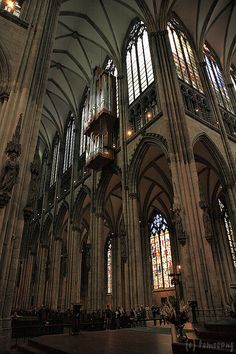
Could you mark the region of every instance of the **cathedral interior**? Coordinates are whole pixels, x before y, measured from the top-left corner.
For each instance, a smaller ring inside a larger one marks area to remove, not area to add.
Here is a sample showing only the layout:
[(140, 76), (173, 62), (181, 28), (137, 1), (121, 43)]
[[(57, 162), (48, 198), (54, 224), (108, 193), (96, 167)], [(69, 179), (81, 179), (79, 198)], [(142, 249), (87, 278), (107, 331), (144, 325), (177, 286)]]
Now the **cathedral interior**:
[(175, 301), (190, 307), (189, 323), (221, 322), (236, 317), (236, 34), (236, 2), (230, 0), (27, 0), (0, 0), (0, 288), (0, 343), (8, 348), (12, 338), (12, 316), (46, 309), (54, 313), (72, 312), (75, 305), (81, 304), (81, 312), (88, 314), (109, 309), (123, 311), (146, 307), (152, 316), (152, 309)]

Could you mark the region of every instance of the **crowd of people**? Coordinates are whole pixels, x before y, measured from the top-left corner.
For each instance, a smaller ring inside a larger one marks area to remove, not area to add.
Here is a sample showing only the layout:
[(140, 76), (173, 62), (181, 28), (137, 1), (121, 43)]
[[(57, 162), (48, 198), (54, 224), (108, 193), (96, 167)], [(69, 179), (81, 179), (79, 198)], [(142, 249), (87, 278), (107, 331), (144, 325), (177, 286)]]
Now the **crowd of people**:
[[(102, 324), (103, 328), (108, 330), (113, 329), (141, 326), (146, 326), (147, 320), (153, 321), (155, 327), (159, 321), (159, 325), (166, 324), (166, 320), (163, 309), (165, 304), (159, 305), (152, 305), (152, 307), (140, 305), (127, 311), (122, 305), (114, 309), (112, 309), (108, 304), (104, 310), (91, 311), (85, 310), (80, 310), (80, 322), (81, 326), (87, 324), (87, 326), (92, 325), (96, 326), (96, 324)], [(56, 310), (52, 310), (43, 305), (38, 309), (34, 308), (27, 310), (13, 310), (12, 315), (13, 319), (30, 317), (35, 318), (40, 322), (45, 324), (54, 323), (60, 323), (69, 324), (73, 322), (73, 310), (69, 309), (65, 311)]]

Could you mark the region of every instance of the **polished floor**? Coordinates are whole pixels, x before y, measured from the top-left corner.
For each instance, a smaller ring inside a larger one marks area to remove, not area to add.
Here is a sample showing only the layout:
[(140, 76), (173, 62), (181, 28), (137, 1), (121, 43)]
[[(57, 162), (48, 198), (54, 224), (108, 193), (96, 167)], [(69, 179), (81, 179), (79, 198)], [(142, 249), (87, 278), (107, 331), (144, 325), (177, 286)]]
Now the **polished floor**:
[(132, 329), (111, 330), (95, 332), (83, 332), (76, 336), (71, 336), (66, 334), (62, 335), (54, 335), (42, 337), (34, 339), (34, 345), (36, 345), (41, 352), (51, 352), (51, 348), (58, 350), (58, 353), (79, 354), (172, 354), (170, 328), (167, 326), (162, 328), (158, 327), (139, 327)]

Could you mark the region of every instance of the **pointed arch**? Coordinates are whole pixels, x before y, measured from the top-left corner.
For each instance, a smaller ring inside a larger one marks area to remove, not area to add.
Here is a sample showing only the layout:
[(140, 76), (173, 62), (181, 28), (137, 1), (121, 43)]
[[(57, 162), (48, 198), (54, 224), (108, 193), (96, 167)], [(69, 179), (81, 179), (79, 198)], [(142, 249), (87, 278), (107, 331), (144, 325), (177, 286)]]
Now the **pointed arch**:
[(163, 152), (168, 161), (169, 158), (168, 153), (168, 145), (166, 139), (158, 134), (155, 134), (152, 133), (148, 134), (144, 137), (142, 139), (136, 148), (132, 157), (132, 158), (129, 169), (129, 174), (128, 172), (129, 178), (129, 189), (130, 193), (136, 193), (137, 182), (141, 164), (144, 157), (150, 145), (155, 145), (160, 148)]
[(217, 173), (221, 181), (222, 185), (226, 186), (232, 184), (232, 175), (226, 162), (225, 159), (221, 153), (218, 148), (208, 135), (205, 133), (201, 133), (194, 138), (193, 143), (193, 152), (197, 143), (202, 143), (207, 149), (216, 165), (217, 169)]
[(84, 185), (79, 191), (76, 198), (73, 208), (73, 214), (72, 212), (73, 218), (72, 216), (73, 224), (74, 226), (78, 225), (78, 220), (79, 220), (81, 215), (84, 202), (87, 196), (90, 198), (91, 193), (89, 188), (88, 187)]
[(49, 236), (48, 238), (50, 230), (50, 229), (52, 225), (52, 222), (53, 218), (51, 214), (48, 214), (48, 215), (42, 227), (41, 232), (41, 244), (47, 246), (48, 246), (49, 240)]
[(65, 201), (63, 201), (63, 202), (60, 206), (58, 213), (56, 217), (55, 226), (54, 234), (56, 238), (60, 238), (61, 234), (63, 228), (66, 215), (68, 213), (69, 207), (68, 203)]

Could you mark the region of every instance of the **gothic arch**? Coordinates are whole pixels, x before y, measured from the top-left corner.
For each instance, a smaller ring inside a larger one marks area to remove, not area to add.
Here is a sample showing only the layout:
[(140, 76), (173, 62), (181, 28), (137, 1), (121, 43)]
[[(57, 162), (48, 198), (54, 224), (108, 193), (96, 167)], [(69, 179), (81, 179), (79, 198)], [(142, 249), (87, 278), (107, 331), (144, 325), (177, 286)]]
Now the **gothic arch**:
[[(222, 155), (218, 148), (208, 135), (205, 133), (201, 133), (194, 138), (193, 143), (193, 151), (198, 143), (202, 143), (205, 146), (213, 160), (217, 168), (215, 172), (217, 173), (221, 181), (221, 182), (224, 186), (231, 185), (233, 181), (232, 180), (232, 175), (226, 162), (224, 157)], [(214, 169), (213, 165), (211, 167)]]
[(102, 210), (104, 198), (107, 188), (111, 180), (113, 175), (115, 175), (119, 177), (121, 180), (121, 171), (119, 167), (117, 166), (112, 166), (112, 169), (110, 166), (108, 169), (104, 169), (101, 176), (97, 190), (97, 206), (96, 204), (98, 211), (101, 210)]
[(50, 229), (52, 225), (52, 221), (53, 219), (51, 214), (49, 214), (46, 219), (42, 227), (41, 234), (41, 241), (42, 245), (46, 245), (47, 246), (49, 241), (48, 237), (50, 230)]
[(32, 254), (36, 254), (37, 250), (38, 242), (40, 234), (40, 226), (38, 222), (34, 225), (34, 226), (32, 230), (30, 240), (30, 244), (29, 246)]
[(165, 138), (157, 134), (146, 134), (146, 135), (140, 142), (136, 148), (132, 157), (132, 159), (129, 168), (129, 189), (130, 193), (135, 193), (136, 191), (137, 178), (143, 158), (151, 145), (155, 145), (160, 148), (163, 152), (167, 160), (169, 159), (168, 152), (168, 147), (167, 142)]
[(91, 193), (89, 188), (88, 187), (84, 185), (79, 191), (77, 195), (76, 199), (74, 203), (73, 210), (73, 218), (72, 218), (74, 226), (75, 225), (79, 224), (78, 223), (79, 216), (81, 215), (81, 212), (86, 196), (90, 196), (88, 197), (90, 198)]
[(60, 208), (56, 217), (55, 223), (55, 227), (54, 234), (56, 238), (61, 236), (61, 234), (64, 224), (66, 215), (69, 209), (68, 203), (64, 201), (63, 202), (60, 207)]

